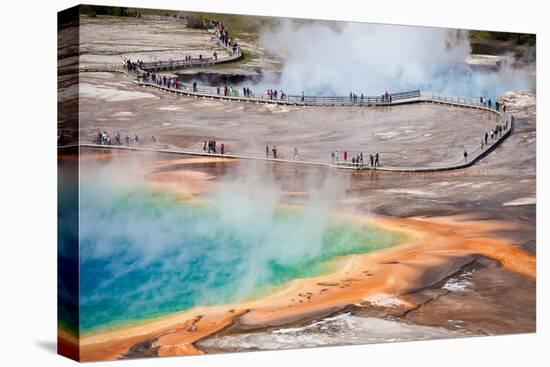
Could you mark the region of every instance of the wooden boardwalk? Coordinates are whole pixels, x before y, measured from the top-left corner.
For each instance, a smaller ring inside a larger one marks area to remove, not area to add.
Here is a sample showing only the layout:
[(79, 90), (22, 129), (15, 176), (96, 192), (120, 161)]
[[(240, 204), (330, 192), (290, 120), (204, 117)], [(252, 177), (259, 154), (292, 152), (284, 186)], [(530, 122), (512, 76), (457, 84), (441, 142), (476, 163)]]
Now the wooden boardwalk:
[(336, 107), (340, 106), (355, 107), (386, 107), (423, 102), (483, 110), (500, 115), (499, 111), (481, 104), (473, 98), (441, 95), (427, 92), (415, 91), (401, 92), (392, 94), (392, 102), (386, 101), (380, 96), (366, 96), (362, 99), (353, 100), (348, 97), (338, 96), (304, 96), (303, 100), (298, 95), (290, 95), (283, 99), (269, 98), (263, 94), (256, 93), (249, 97), (237, 95), (224, 95), (222, 91), (218, 95), (217, 88), (204, 86), (197, 86), (195, 89), (191, 84), (185, 83), (180, 83), (180, 88), (173, 88), (148, 81), (138, 79), (134, 82), (140, 86), (153, 88), (167, 93), (189, 97), (216, 100), (224, 100), (237, 102), (263, 104), (272, 104), (296, 106), (313, 106)]
[[(430, 172), (445, 171), (469, 167), (477, 162), (491, 152), (509, 136), (513, 130), (513, 121), (508, 128), (500, 137), (488, 143), (483, 150), (480, 147), (469, 153), (468, 160), (463, 159), (452, 163), (435, 166), (425, 166), (407, 167), (389, 166), (371, 167), (368, 165), (354, 165), (350, 162), (338, 162), (334, 164), (325, 162), (300, 160), (280, 159), (266, 158), (262, 157), (228, 153), (225, 154), (200, 152), (188, 150), (171, 149), (151, 147), (115, 145), (104, 145), (88, 143), (82, 143), (78, 145), (79, 147), (101, 149), (147, 152), (174, 154), (207, 157), (212, 157), (243, 160), (252, 160), (303, 165), (327, 167), (350, 170), (366, 170), (396, 172)], [(77, 147), (77, 144), (72, 146), (64, 146), (59, 148), (64, 148)]]
[[(465, 108), (481, 110), (496, 114), (502, 123), (505, 118), (504, 113), (488, 107), (473, 98), (448, 96), (425, 92), (417, 90), (391, 94), (391, 99), (383, 96), (363, 96), (359, 97), (343, 96), (321, 96), (287, 95), (283, 98), (270, 98), (264, 93), (252, 92), (250, 96), (234, 95), (224, 95), (220, 88), (194, 85), (187, 83), (179, 83), (179, 89), (156, 83), (150, 80), (145, 80), (140, 73), (163, 70), (175, 70), (189, 67), (206, 66), (235, 61), (243, 56), (241, 51), (234, 52), (218, 42), (223, 47), (231, 53), (229, 57), (216, 59), (203, 59), (163, 61), (143, 63), (140, 72), (130, 72), (121, 68), (91, 68), (78, 70), (81, 72), (122, 72), (133, 78), (136, 85), (186, 97), (215, 100), (221, 100), (244, 103), (289, 105), (294, 106), (333, 107), (339, 106), (346, 107), (384, 107), (420, 103), (430, 103)], [(80, 147), (165, 153), (195, 156), (220, 157), (245, 160), (259, 160), (284, 163), (331, 167), (352, 170), (370, 170), (396, 172), (428, 172), (443, 171), (463, 168), (471, 166), (487, 155), (506, 139), (513, 132), (513, 117), (509, 126), (499, 138), (491, 140), (483, 149), (479, 146), (468, 154), (468, 160), (461, 159), (451, 163), (434, 166), (421, 166), (409, 167), (389, 166), (371, 167), (367, 165), (359, 165), (341, 161), (334, 164), (325, 162), (281, 159), (275, 159), (237, 154), (208, 154), (204, 152), (139, 146), (103, 145), (84, 143), (79, 144)], [(68, 146), (58, 148), (70, 148)]]
[(230, 53), (228, 57), (219, 57), (215, 59), (212, 57), (203, 57), (202, 59), (178, 60), (143, 62), (140, 66), (140, 70), (147, 72), (153, 72), (165, 70), (180, 70), (195, 67), (204, 67), (238, 61), (244, 56), (242, 52), (238, 47), (234, 52), (231, 46), (226, 46), (218, 40), (218, 45)]

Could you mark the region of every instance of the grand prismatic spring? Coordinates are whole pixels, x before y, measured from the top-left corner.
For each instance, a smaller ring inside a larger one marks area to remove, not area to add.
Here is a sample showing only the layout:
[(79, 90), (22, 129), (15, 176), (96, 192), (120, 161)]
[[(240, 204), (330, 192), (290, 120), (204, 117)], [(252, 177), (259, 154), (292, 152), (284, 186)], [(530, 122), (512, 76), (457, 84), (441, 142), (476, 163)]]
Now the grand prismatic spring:
[(80, 329), (85, 333), (106, 327), (129, 323), (198, 306), (214, 305), (245, 300), (261, 294), (266, 288), (280, 285), (294, 279), (323, 274), (329, 270), (330, 261), (338, 256), (367, 252), (397, 244), (401, 236), (370, 226), (345, 222), (320, 211), (322, 208), (300, 209), (280, 209), (266, 206), (265, 202), (251, 201), (232, 192), (231, 201), (219, 203), (192, 204), (180, 203), (167, 194), (153, 192), (141, 187), (111, 188), (108, 184), (89, 188), (86, 183), (81, 190), (81, 205), (87, 209), (81, 212), (80, 282)]
[(536, 112), (534, 35), (230, 15), (170, 11), (168, 16), (146, 9), (80, 6), (59, 14), (59, 101), (58, 148), (59, 196), (58, 349), (61, 354), (82, 361), (90, 361), (479, 336), (534, 332), (536, 327)]

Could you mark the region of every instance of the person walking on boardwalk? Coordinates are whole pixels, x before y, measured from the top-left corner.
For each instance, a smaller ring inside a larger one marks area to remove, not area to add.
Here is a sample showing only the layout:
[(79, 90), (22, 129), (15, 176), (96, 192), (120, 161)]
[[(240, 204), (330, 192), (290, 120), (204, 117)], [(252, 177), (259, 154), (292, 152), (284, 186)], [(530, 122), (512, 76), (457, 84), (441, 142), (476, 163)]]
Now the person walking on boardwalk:
[(464, 162), (467, 162), (468, 160), (468, 154), (467, 150), (464, 150), (463, 157), (464, 155)]
[(333, 150), (331, 153), (331, 159), (333, 166), (335, 162), (335, 153)]
[(488, 133), (486, 130), (484, 136), (485, 145), (487, 145), (488, 141)]
[(370, 167), (374, 167), (374, 157), (371, 153), (370, 156)]
[(339, 152), (337, 149), (335, 152), (335, 159), (337, 163), (339, 160)]
[(133, 143), (134, 147), (136, 147), (138, 143), (139, 138), (138, 138), (137, 134), (135, 134), (133, 139)]
[(297, 147), (294, 147), (294, 154), (293, 156), (294, 160), (298, 160), (298, 151)]
[(274, 144), (272, 149), (273, 159), (277, 159), (277, 149), (275, 145)]
[(224, 153), (225, 147), (223, 143), (220, 145), (220, 152), (222, 156)]
[(269, 147), (267, 144), (265, 147), (265, 158), (268, 159), (269, 157)]
[(481, 139), (480, 142), (480, 146), (481, 150), (483, 150), (485, 145), (483, 144), (485, 144), (483, 139)]
[(124, 138), (125, 146), (129, 146), (129, 137), (127, 133)]
[(303, 91), (302, 90), (301, 97), (301, 102), (305, 102), (305, 96)]
[(380, 156), (379, 153), (376, 153), (375, 156), (375, 161), (374, 163), (376, 167), (379, 167), (380, 165), (380, 159), (379, 161)]
[(344, 151), (343, 157), (344, 161), (347, 161), (348, 156), (348, 152), (346, 151)]
[(151, 137), (151, 142), (152, 146), (155, 146), (156, 144), (156, 139), (154, 135)]

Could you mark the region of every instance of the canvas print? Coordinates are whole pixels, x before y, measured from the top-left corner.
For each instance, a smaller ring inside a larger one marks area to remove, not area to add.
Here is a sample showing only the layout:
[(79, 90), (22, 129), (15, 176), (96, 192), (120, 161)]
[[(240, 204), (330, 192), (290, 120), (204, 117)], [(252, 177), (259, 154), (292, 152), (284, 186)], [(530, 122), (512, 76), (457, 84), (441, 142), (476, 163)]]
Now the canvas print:
[(94, 361), (473, 337), (536, 332), (536, 35), (488, 30), (470, 30), (149, 9), (81, 5), (58, 13), (58, 353), (80, 361)]

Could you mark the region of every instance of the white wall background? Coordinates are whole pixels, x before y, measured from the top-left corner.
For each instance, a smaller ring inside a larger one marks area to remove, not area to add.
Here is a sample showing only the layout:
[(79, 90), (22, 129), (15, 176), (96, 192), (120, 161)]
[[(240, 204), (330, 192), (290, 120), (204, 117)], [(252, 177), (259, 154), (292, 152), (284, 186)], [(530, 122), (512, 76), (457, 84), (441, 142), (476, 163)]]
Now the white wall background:
[[(0, 117), (0, 360), (2, 366), (68, 366), (76, 364), (55, 354), (56, 328), (56, 19), (56, 12), (78, 3), (72, 0), (36, 1), (9, 0), (2, 3), (0, 15), (1, 38), (0, 49), (1, 110)], [(372, 0), (357, 1), (341, 0), (331, 2), (287, 0), (185, 0), (128, 0), (124, 1), (90, 1), (96, 4), (281, 16), (512, 31), (537, 33), (538, 93), (538, 207), (538, 331), (536, 335), (501, 336), (458, 340), (407, 343), (194, 357), (185, 357), (96, 364), (94, 366), (264, 366), (292, 366), (296, 365), (341, 366), (349, 364), (379, 366), (411, 365), (432, 366), (548, 366), (549, 324), (548, 249), (549, 244), (548, 217), (548, 171), (549, 161), (548, 106), (549, 32), (548, 5), (543, 1), (454, 0), (450, 1)]]

